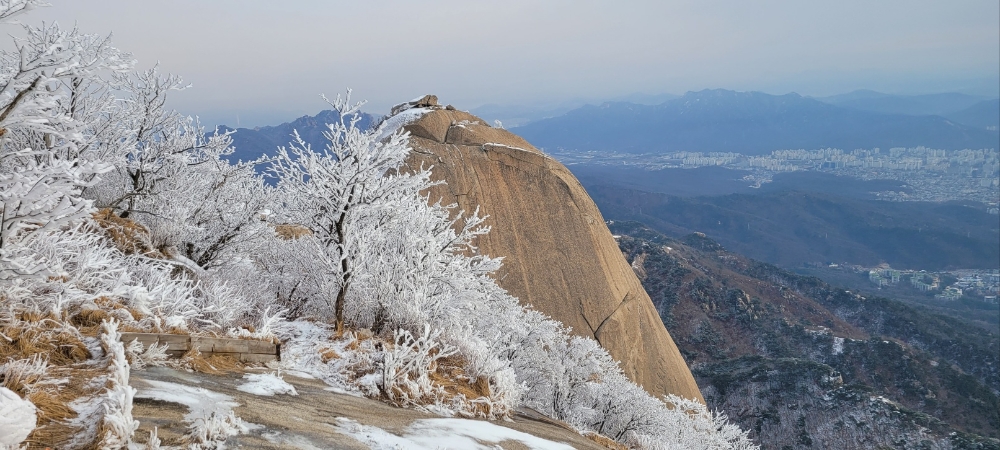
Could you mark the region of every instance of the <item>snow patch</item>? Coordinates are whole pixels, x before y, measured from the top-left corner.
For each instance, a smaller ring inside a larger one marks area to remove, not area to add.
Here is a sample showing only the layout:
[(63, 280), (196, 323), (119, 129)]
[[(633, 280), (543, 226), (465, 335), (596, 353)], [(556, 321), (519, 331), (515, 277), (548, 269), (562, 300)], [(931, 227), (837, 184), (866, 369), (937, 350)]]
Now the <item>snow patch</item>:
[(832, 347), (832, 354), (837, 355), (842, 354), (844, 350), (844, 345), (845, 339), (841, 337), (834, 337)]
[(225, 441), (226, 437), (248, 432), (251, 428), (233, 413), (232, 408), (239, 406), (230, 396), (203, 388), (174, 383), (155, 380), (143, 380), (150, 387), (139, 390), (135, 397), (152, 399), (185, 405), (189, 410), (184, 419), (190, 426), (189, 436), (202, 443)]
[(233, 407), (240, 406), (230, 396), (205, 389), (176, 383), (154, 380), (142, 380), (150, 387), (140, 389), (135, 397), (151, 399), (181, 404), (189, 408), (189, 413), (185, 415), (185, 421), (192, 422), (198, 419), (205, 419), (213, 414), (220, 415), (227, 415)]
[(571, 450), (574, 448), (567, 444), (543, 439), (532, 435), (484, 421), (463, 419), (426, 419), (414, 421), (406, 430), (403, 436), (398, 436), (375, 426), (364, 425), (347, 418), (339, 417), (335, 419), (337, 431), (353, 438), (367, 445), (374, 450), (432, 450), (441, 448), (459, 450), (492, 450), (498, 447), (495, 445), (505, 441), (516, 441), (532, 450)]
[(408, 124), (414, 122), (419, 119), (425, 114), (433, 110), (430, 108), (412, 108), (400, 112), (395, 115), (388, 118), (379, 126), (378, 142), (384, 140)]
[(294, 387), (282, 379), (279, 373), (265, 373), (261, 374), (246, 374), (243, 378), (249, 381), (237, 387), (237, 390), (261, 396), (271, 396), (278, 394), (298, 395)]
[(413, 422), (407, 429), (405, 437), (430, 449), (442, 447), (460, 449), (491, 449), (496, 447), (483, 445), (480, 443), (497, 444), (504, 441), (516, 441), (533, 450), (570, 450), (574, 448), (567, 444), (543, 439), (532, 435), (484, 421), (461, 419), (424, 419)]
[(375, 426), (363, 425), (351, 419), (342, 417), (335, 418), (336, 425), (330, 425), (335, 427), (338, 432), (369, 446), (373, 450), (422, 450), (426, 448), (408, 439), (395, 435)]
[(299, 378), (308, 379), (315, 379), (315, 377), (308, 373), (298, 370), (285, 370), (284, 372), (288, 375)]
[[(84, 396), (72, 401), (68, 405), (78, 416), (67, 421), (70, 426), (78, 431), (67, 444), (67, 448), (81, 448), (94, 439), (97, 435), (100, 419), (104, 412), (105, 397), (101, 395)], [(93, 378), (85, 385), (85, 389), (89, 391), (96, 385), (101, 386), (108, 382), (108, 376), (101, 375)]]

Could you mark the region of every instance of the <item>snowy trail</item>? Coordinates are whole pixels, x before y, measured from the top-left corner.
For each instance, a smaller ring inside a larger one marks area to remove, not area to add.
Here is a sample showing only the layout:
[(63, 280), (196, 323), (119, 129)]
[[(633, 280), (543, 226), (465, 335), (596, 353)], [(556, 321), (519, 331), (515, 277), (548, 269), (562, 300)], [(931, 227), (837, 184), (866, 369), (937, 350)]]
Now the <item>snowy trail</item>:
[(245, 432), (229, 438), (230, 447), (273, 449), (348, 449), (354, 450), (392, 448), (423, 450), (440, 448), (461, 449), (527, 448), (538, 450), (591, 449), (598, 450), (603, 448), (572, 431), (554, 424), (517, 415), (512, 422), (495, 422), (437, 417), (418, 411), (393, 407), (381, 402), (353, 395), (338, 394), (327, 390), (329, 386), (317, 379), (298, 378), (283, 371), (282, 377), (299, 395), (260, 395), (238, 390), (257, 377), (238, 374), (215, 376), (157, 367), (133, 372), (131, 384), (139, 390), (133, 414), (141, 425), (136, 440), (144, 441), (153, 427), (157, 427), (160, 439), (167, 445), (175, 445), (188, 430), (187, 418), (232, 412), (243, 424), (252, 424)]
[(401, 437), (374, 426), (364, 425), (348, 418), (338, 418), (337, 430), (364, 443), (374, 450), (430, 450), (443, 449), (466, 450), (494, 450), (499, 443), (517, 442), (531, 450), (573, 450), (573, 447), (564, 443), (552, 441), (488, 422), (476, 420), (445, 418), (437, 419), (423, 419), (414, 421)]

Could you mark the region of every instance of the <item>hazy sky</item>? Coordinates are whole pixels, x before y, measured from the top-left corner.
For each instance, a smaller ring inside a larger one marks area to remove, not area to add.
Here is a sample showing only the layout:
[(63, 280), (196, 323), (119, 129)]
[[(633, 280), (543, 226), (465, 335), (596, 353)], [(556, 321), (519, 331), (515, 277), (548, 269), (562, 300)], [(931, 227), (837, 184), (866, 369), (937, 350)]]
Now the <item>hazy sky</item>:
[(510, 104), (553, 103), (575, 98), (602, 99), (638, 92), (653, 94), (717, 88), (822, 96), (863, 88), (904, 94), (954, 91), (995, 97), (1000, 89), (1000, 3), (996, 0), (844, 0), (821, 2), (796, 0), (763, 2), (702, 0), (688, 1), (505, 0), (501, 1), (295, 0), (277, 1), (247, 0), (48, 0), (53, 6), (20, 17), (26, 23), (55, 20), (94, 33), (114, 33), (115, 46), (133, 52), (143, 68), (159, 60), (162, 70), (183, 75), (194, 87), (173, 97), (172, 106), (186, 113), (201, 115), (205, 122), (247, 126), (278, 123), (325, 109), (318, 93), (335, 94), (351, 86), (357, 97), (369, 99), (368, 112), (385, 113), (390, 105), (427, 93), (437, 94), (442, 101), (466, 110), (488, 103)]

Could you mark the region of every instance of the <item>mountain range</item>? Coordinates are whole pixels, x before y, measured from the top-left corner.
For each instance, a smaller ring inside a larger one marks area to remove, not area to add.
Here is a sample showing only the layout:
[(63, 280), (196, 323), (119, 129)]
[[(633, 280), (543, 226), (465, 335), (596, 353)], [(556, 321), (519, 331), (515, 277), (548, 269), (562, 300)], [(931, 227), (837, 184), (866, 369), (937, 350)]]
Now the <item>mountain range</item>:
[[(268, 126), (252, 128), (232, 128), (224, 125), (218, 126), (218, 132), (233, 132), (232, 136), (235, 152), (229, 156), (229, 160), (233, 162), (240, 160), (247, 161), (254, 160), (262, 156), (274, 155), (278, 147), (287, 147), (294, 139), (296, 131), (301, 138), (315, 149), (322, 149), (325, 145), (326, 140), (322, 133), (328, 130), (327, 124), (338, 122), (341, 118), (335, 110), (324, 110), (313, 116), (303, 116), (292, 121), (273, 126)], [(360, 113), (359, 118), (359, 125), (365, 129), (375, 123), (376, 118), (370, 114)]]
[[(903, 96), (867, 91), (857, 91), (836, 96), (813, 98), (793, 94), (777, 95), (716, 89), (688, 93), (683, 96), (632, 94), (595, 106), (582, 99), (546, 106), (488, 104), (471, 111), (491, 123), (498, 119), (534, 144), (544, 149), (607, 150), (640, 153), (683, 151), (728, 151), (755, 154), (790, 148), (882, 148), (923, 146), (948, 149), (1000, 147), (1000, 100), (957, 94)], [(304, 116), (280, 125), (251, 128), (219, 127), (220, 131), (237, 131), (233, 136), (236, 152), (230, 160), (250, 160), (274, 152), (277, 147), (289, 145), (294, 130), (310, 145), (322, 147), (326, 124), (339, 120), (335, 112), (327, 110), (312, 116)], [(368, 126), (379, 120), (371, 114), (361, 114), (361, 125)]]
[(809, 149), (833, 147), (843, 149), (909, 147), (923, 146), (942, 149), (993, 148), (1000, 146), (1000, 133), (983, 127), (964, 125), (939, 116), (927, 115), (888, 114), (839, 106), (796, 94), (774, 95), (757, 92), (739, 92), (717, 89), (689, 93), (658, 105), (642, 105), (624, 102), (610, 102), (597, 106), (587, 105), (560, 116), (534, 121), (514, 130), (536, 145), (547, 150), (609, 150), (634, 153), (664, 153), (680, 151), (715, 152), (737, 152), (747, 154), (764, 154), (781, 149)]
[(824, 97), (815, 97), (816, 100), (846, 108), (888, 114), (927, 115), (935, 115), (947, 117), (951, 113), (963, 110), (987, 99), (983, 97), (957, 93), (941, 93), (918, 95), (896, 95), (867, 90), (857, 90), (848, 93)]
[(588, 104), (600, 104), (606, 101), (617, 102), (626, 102), (645, 105), (656, 105), (680, 97), (672, 94), (650, 94), (635, 93), (601, 100), (579, 98), (557, 103), (537, 105), (513, 104), (502, 105), (493, 103), (474, 108), (470, 112), (486, 120), (491, 124), (498, 120), (508, 127), (518, 127), (539, 120), (559, 116)]
[(1000, 99), (993, 99), (979, 102), (957, 112), (950, 113), (947, 117), (955, 121), (972, 126), (977, 126), (994, 130), (1000, 129)]

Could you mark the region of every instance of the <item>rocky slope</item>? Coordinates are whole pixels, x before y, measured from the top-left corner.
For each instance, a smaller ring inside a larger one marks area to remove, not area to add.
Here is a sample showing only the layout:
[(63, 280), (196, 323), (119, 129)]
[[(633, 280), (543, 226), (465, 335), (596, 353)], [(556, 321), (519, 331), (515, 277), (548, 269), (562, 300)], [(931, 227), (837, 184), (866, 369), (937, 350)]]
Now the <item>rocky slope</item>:
[(504, 258), (504, 267), (497, 277), (499, 284), (521, 300), (571, 327), (575, 333), (596, 338), (620, 363), (627, 375), (654, 395), (673, 393), (689, 398), (702, 398), (694, 379), (646, 293), (619, 250), (596, 206), (573, 175), (562, 165), (510, 132), (489, 126), (473, 115), (438, 105), (436, 97), (428, 96), (409, 106), (431, 108), (429, 112), (404, 128), (410, 132), (414, 152), (410, 165), (433, 165), (433, 176), (448, 183), (431, 190), (432, 201), (441, 198), (446, 203), (455, 203), (469, 213), (478, 207), (493, 231), (477, 243), (482, 253)]
[(728, 251), (704, 235), (696, 234), (673, 240), (635, 222), (614, 222), (610, 228), (621, 237), (618, 241), (692, 368), (709, 406), (725, 412), (762, 444), (762, 448), (1000, 448), (1000, 403), (998, 377), (1000, 336), (936, 315), (887, 299), (865, 298), (828, 285), (815, 278), (802, 277)]

